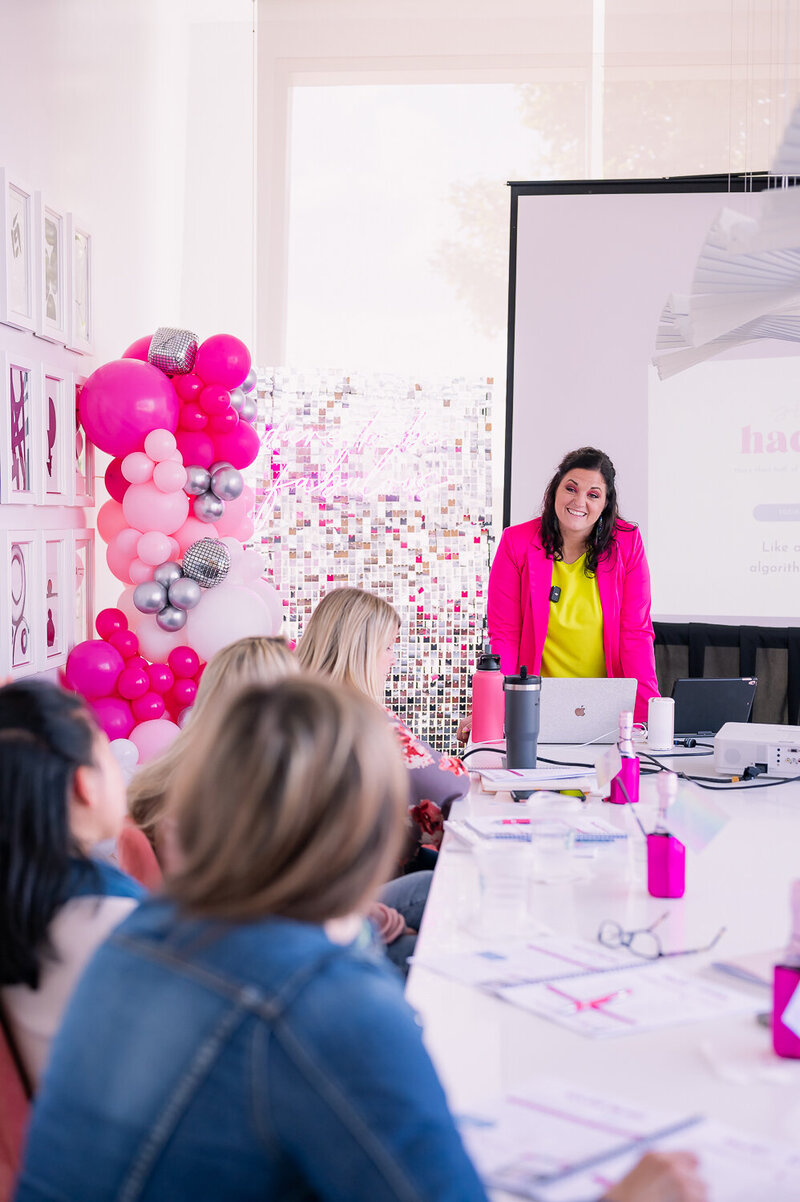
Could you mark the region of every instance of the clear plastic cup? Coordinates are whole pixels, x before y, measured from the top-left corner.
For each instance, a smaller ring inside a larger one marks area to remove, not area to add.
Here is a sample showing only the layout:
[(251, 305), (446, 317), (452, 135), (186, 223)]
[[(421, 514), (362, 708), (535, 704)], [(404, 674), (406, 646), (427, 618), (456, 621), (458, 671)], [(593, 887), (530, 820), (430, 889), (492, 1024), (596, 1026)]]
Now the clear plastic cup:
[(557, 883), (569, 880), (578, 875), (577, 866), (573, 858), (574, 832), (570, 824), (556, 818), (532, 817), (530, 823), (533, 878), (537, 883)]
[(523, 932), (529, 920), (529, 894), (531, 878), (530, 850), (528, 843), (497, 840), (485, 840), (473, 850), (478, 870), (480, 903), (473, 925), (476, 933), (501, 940), (518, 938)]

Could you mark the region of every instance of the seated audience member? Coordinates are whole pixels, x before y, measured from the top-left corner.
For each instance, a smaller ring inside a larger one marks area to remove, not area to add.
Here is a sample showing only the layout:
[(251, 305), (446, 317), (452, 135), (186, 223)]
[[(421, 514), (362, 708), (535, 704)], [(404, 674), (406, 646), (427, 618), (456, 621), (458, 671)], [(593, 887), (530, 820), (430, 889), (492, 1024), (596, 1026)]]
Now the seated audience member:
[[(274, 637), (247, 637), (221, 650), (212, 658), (203, 674), (191, 717), (179, 736), (163, 755), (145, 765), (135, 774), (128, 788), (128, 806), (133, 822), (148, 836), (162, 869), (170, 871), (169, 838), (171, 823), (165, 812), (167, 790), (180, 763), (195, 756), (203, 755), (207, 747), (209, 721), (244, 685), (257, 684), (269, 685), (298, 672), (298, 662), (283, 639)], [(429, 874), (421, 874), (419, 881), (393, 880), (380, 892), (381, 899), (370, 908), (369, 917), (390, 958), (403, 972), (407, 972), (407, 961), (413, 950), (430, 882)], [(223, 804), (234, 806), (237, 798), (227, 793)]]
[[(301, 666), (349, 684), (383, 705), (387, 678), (395, 662), (394, 646), (400, 631), (400, 618), (394, 608), (381, 598), (360, 589), (342, 588), (326, 594), (315, 609), (299, 641), (297, 651)], [(468, 793), (470, 783), (467, 771), (457, 758), (441, 754), (416, 737), (396, 715), (389, 714), (408, 770), (411, 813), (419, 828), (423, 844), (438, 845), (441, 840), (443, 814), (447, 816), (451, 803)]]
[[(385, 719), (367, 698), (317, 679), (302, 677), (244, 691), (210, 728), (205, 755), (181, 763), (172, 787), (182, 865), (168, 884), (168, 896), (148, 899), (97, 952), (72, 997), (32, 1119), (16, 1202), (107, 1202), (123, 1196), (145, 1202), (234, 1202), (260, 1198), (361, 1202), (485, 1202), (485, 1193), (464, 1150), (413, 1016), (396, 981), (381, 964), (350, 941), (351, 933), (398, 850), (407, 798), (404, 769)], [(689, 1161), (674, 1155), (639, 1164), (639, 1192), (610, 1191), (617, 1202), (686, 1202), (698, 1198)], [(219, 803), (229, 792), (240, 800), (233, 814)]]
[(33, 1085), (38, 1085), (62, 1013), (87, 960), (110, 931), (132, 912), (144, 890), (110, 864), (88, 858), (94, 845), (117, 836), (125, 815), (125, 784), (105, 734), (98, 730), (83, 700), (48, 683), (31, 681), (8, 684), (0, 692), (0, 1001), (21, 1060)]

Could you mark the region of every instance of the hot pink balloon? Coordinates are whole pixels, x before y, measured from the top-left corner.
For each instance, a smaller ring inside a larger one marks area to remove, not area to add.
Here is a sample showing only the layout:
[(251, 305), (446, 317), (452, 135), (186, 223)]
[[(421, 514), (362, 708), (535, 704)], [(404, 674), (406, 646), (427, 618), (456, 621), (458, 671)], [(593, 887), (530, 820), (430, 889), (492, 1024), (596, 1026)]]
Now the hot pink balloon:
[(236, 468), (241, 470), (251, 465), (257, 457), (260, 447), (260, 438), (253, 426), (245, 421), (239, 421), (238, 425), (228, 433), (214, 435), (215, 454), (214, 459), (231, 463)]
[[(136, 667), (128, 666), (121, 672), (117, 682), (117, 690), (121, 697), (127, 700), (133, 700), (144, 696), (149, 690), (149, 677), (147, 673)], [(150, 716), (160, 717), (160, 714)]]
[(122, 475), (128, 483), (141, 484), (151, 479), (154, 468), (153, 460), (144, 452), (137, 451), (129, 454), (122, 460)]
[(139, 696), (133, 701), (131, 706), (134, 716), (139, 723), (159, 719), (163, 716), (166, 708), (163, 696), (154, 691), (145, 691), (143, 695)]
[(205, 386), (205, 382), (199, 376), (193, 373), (181, 374), (172, 377), (172, 383), (179, 397), (185, 401), (195, 401)]
[(166, 562), (169, 558), (171, 549), (170, 540), (168, 536), (157, 531), (149, 531), (138, 538), (137, 551), (138, 556), (144, 563), (154, 567)]
[(134, 727), (134, 719), (129, 704), (124, 700), (117, 698), (102, 698), (89, 702), (98, 725), (111, 741), (128, 737)]
[(245, 344), (233, 335), (219, 334), (206, 339), (198, 348), (193, 370), (208, 383), (220, 384), (227, 388), (237, 387), (243, 383), (250, 369), (251, 363), (251, 356)]
[(120, 631), (128, 630), (128, 619), (124, 612), (117, 608), (105, 608), (98, 613), (95, 622), (95, 628), (99, 637), (104, 640), (108, 640), (110, 636)]
[(188, 679), (194, 677), (200, 666), (200, 659), (197, 653), (190, 646), (181, 645), (170, 652), (167, 663), (177, 679)]
[(148, 335), (139, 338), (132, 343), (123, 353), (122, 358), (129, 359), (138, 359), (147, 362), (152, 336)]
[(121, 503), (129, 483), (122, 474), (122, 458), (113, 458), (106, 469), (104, 477), (106, 488), (111, 498), (120, 503)]
[(197, 432), (203, 430), (208, 424), (209, 419), (206, 413), (194, 402), (187, 402), (182, 405), (179, 417), (179, 430), (183, 430)]
[(218, 384), (209, 384), (203, 390), (198, 399), (199, 406), (210, 418), (224, 413), (230, 409), (230, 394), (227, 389)]
[(150, 689), (163, 696), (172, 688), (175, 682), (174, 674), (167, 664), (163, 663), (153, 663), (148, 670)]
[(149, 664), (143, 656), (137, 654), (126, 660), (126, 668), (136, 668), (149, 674)]
[(123, 656), (106, 641), (98, 639), (85, 641), (76, 645), (68, 656), (65, 673), (67, 684), (75, 691), (90, 699), (105, 697), (113, 693), (118, 677), (124, 666)]
[(127, 629), (118, 631), (110, 635), (108, 639), (109, 644), (117, 650), (123, 658), (127, 661), (136, 656), (139, 651), (139, 642), (137, 636), (133, 631)]
[(97, 530), (104, 542), (110, 543), (115, 536), (128, 527), (121, 504), (115, 500), (109, 500), (102, 505), (97, 514)]
[(169, 380), (158, 368), (135, 359), (123, 358), (103, 365), (95, 370), (83, 386), (79, 403), (80, 421), (89, 438), (101, 449), (114, 456), (123, 456), (142, 448), (146, 436), (151, 430), (162, 428), (173, 431), (177, 428), (180, 402)]
[(166, 429), (157, 429), (151, 431), (145, 438), (144, 445), (145, 453), (157, 463), (168, 459), (175, 451), (177, 446), (174, 433)]
[(218, 538), (218, 527), (214, 524), (204, 523), (193, 516), (189, 516), (184, 524), (175, 534), (179, 547), (181, 557), (192, 544), (204, 538)]
[(157, 531), (168, 535), (172, 534), (184, 524), (189, 512), (189, 499), (183, 491), (168, 493), (161, 492), (152, 481), (130, 486), (123, 501), (123, 509), (130, 526), (141, 531)]
[(238, 425), (240, 418), (236, 410), (229, 408), (228, 410), (210, 417), (209, 422), (209, 430), (215, 435), (221, 433), (226, 433), (232, 431)]
[(197, 465), (207, 468), (219, 457), (215, 455), (215, 443), (205, 432), (197, 431), (179, 430), (176, 436), (178, 448), (181, 452), (184, 465)]
[(147, 582), (153, 578), (153, 565), (147, 564), (138, 557), (134, 557), (131, 562), (129, 569), (129, 574), (131, 582), (135, 585)]
[(165, 751), (177, 737), (180, 732), (179, 727), (174, 723), (164, 718), (145, 721), (136, 726), (131, 732), (129, 737), (139, 750), (140, 758), (140, 763), (144, 763)]
[(182, 490), (187, 480), (187, 473), (182, 464), (174, 461), (167, 460), (156, 463), (153, 475), (153, 482), (160, 491), (167, 493)]

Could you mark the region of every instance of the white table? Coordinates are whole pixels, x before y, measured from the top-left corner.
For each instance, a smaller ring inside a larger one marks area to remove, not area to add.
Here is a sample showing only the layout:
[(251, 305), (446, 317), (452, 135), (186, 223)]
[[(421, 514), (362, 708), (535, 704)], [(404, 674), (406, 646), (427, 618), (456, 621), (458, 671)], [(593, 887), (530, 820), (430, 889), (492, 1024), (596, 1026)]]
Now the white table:
[[(454, 1109), (463, 1109), (526, 1083), (540, 1074), (554, 1075), (595, 1090), (617, 1093), (640, 1103), (705, 1115), (755, 1133), (800, 1146), (800, 1061), (781, 1060), (772, 1053), (770, 1032), (751, 1016), (673, 1027), (610, 1040), (590, 1040), (472, 988), (448, 980), (421, 965), (413, 965), (406, 995), (421, 1015), (426, 1042)], [(732, 819), (700, 856), (687, 851), (686, 894), (681, 900), (653, 899), (646, 891), (646, 860), (633, 849), (603, 846), (584, 880), (533, 886), (535, 916), (557, 932), (595, 939), (600, 921), (613, 918), (628, 930), (647, 926), (667, 910), (670, 916), (658, 927), (665, 950), (706, 945), (723, 924), (728, 930), (712, 952), (671, 962), (696, 971), (711, 961), (785, 945), (789, 933), (789, 883), (800, 875), (800, 782), (774, 788), (742, 789), (713, 795)], [(431, 955), (465, 946), (472, 937), (461, 928), (478, 893), (475, 857), (446, 834), (418, 943), (419, 954)], [(498, 804), (475, 783), (469, 796), (456, 806), (452, 816), (489, 813)], [(655, 779), (642, 777), (639, 815), (650, 830), (655, 822)], [(712, 759), (675, 757), (671, 762), (699, 775), (713, 776)], [(578, 758), (577, 749), (559, 747), (541, 751), (563, 761)], [(591, 801), (605, 818), (621, 808)], [(762, 990), (764, 1011), (771, 1007), (770, 992)], [(736, 983), (715, 972), (718, 983)]]

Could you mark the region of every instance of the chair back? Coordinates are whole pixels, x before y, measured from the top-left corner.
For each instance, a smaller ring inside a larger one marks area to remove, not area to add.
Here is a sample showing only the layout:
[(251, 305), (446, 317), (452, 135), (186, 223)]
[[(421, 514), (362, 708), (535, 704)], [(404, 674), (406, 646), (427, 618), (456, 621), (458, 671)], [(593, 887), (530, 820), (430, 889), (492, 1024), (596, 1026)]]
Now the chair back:
[(120, 867), (148, 890), (157, 890), (162, 885), (162, 872), (154, 851), (146, 835), (128, 819), (117, 839), (117, 854)]

